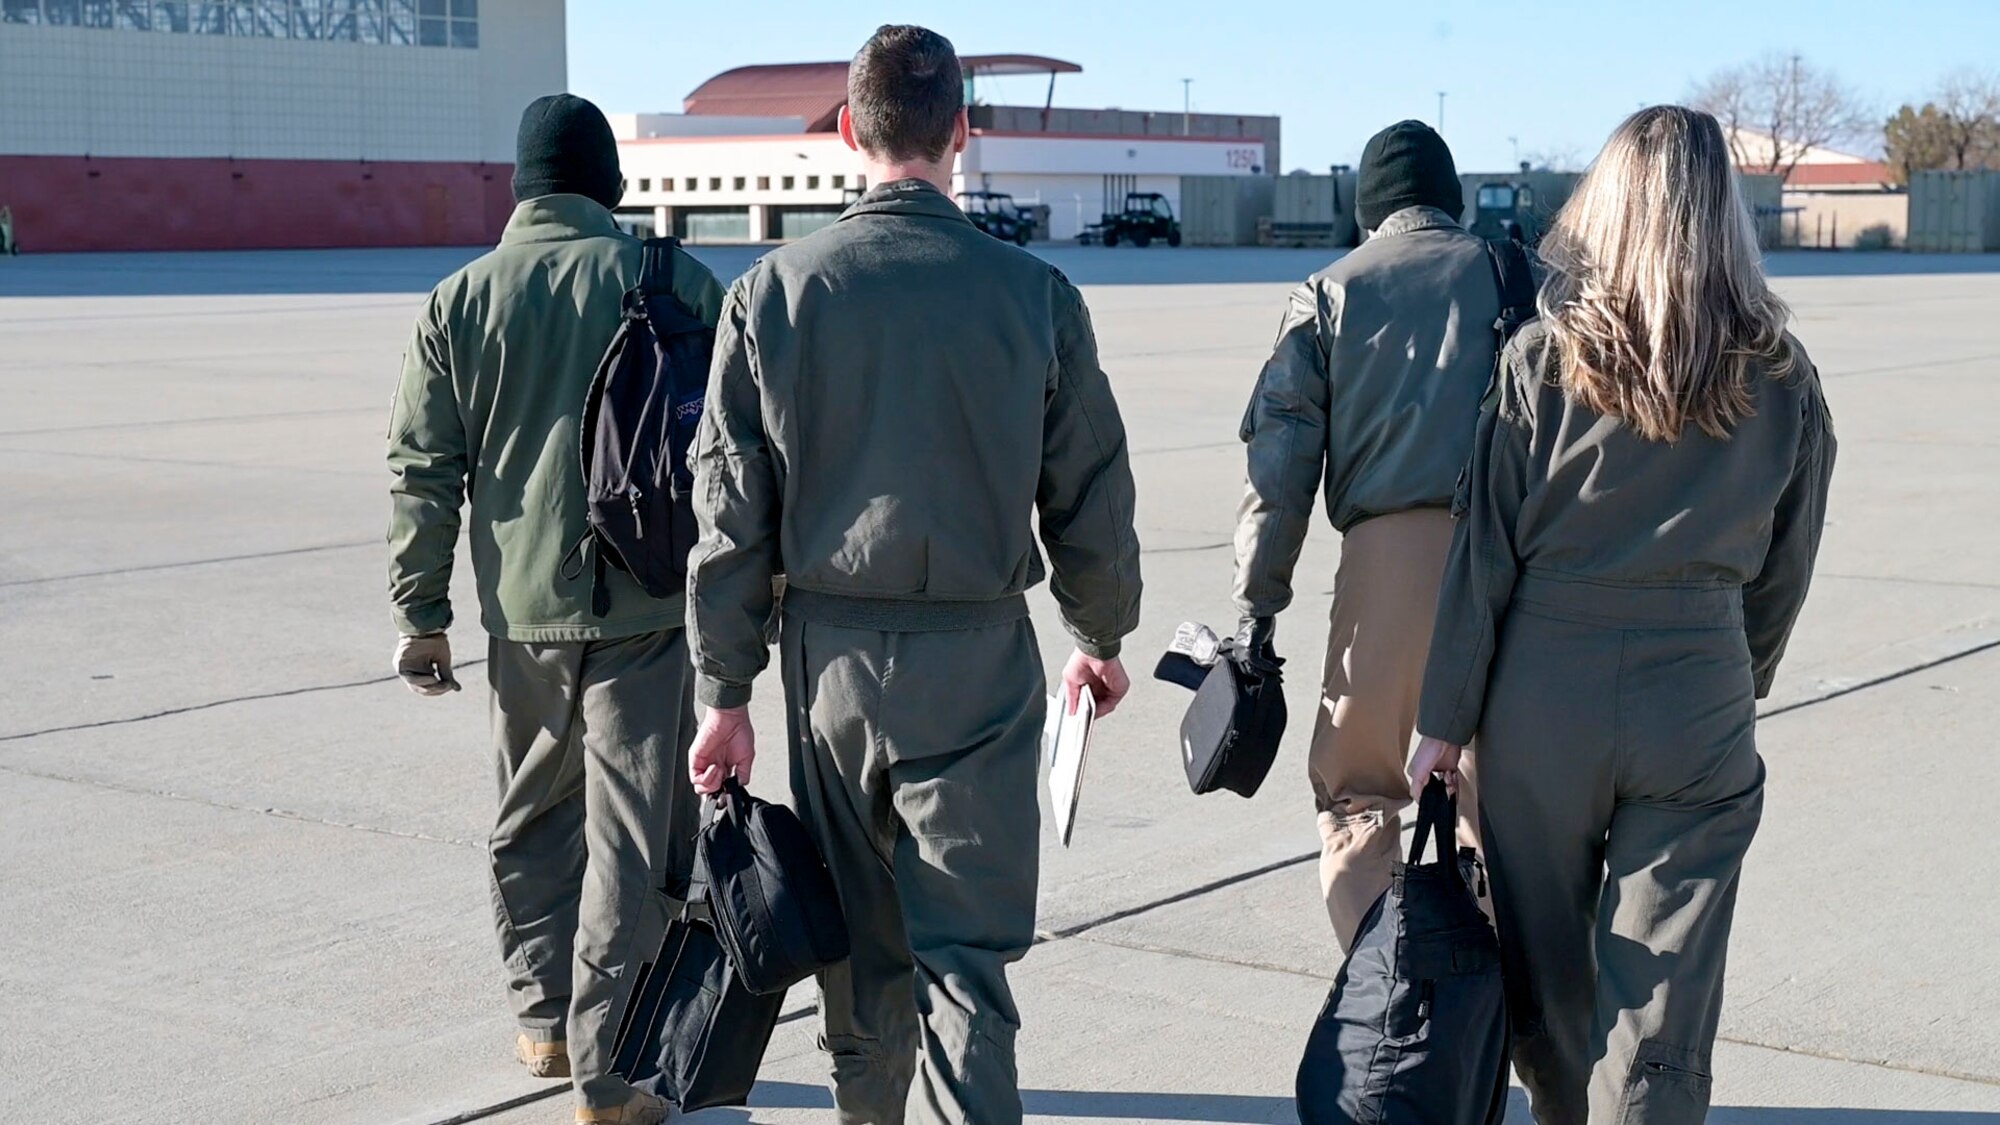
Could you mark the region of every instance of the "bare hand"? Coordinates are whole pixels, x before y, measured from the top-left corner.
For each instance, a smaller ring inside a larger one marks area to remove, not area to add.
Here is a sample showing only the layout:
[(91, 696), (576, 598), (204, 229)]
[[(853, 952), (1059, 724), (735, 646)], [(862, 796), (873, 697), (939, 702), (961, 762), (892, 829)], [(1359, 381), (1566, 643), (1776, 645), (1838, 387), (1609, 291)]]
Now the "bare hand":
[(730, 775), (747, 786), (755, 756), (755, 739), (747, 707), (722, 709), (714, 708), (707, 710), (690, 750), (689, 772), (696, 792), (705, 795), (717, 793)]
[(462, 686), (453, 678), (451, 649), (447, 635), (441, 632), (405, 637), (399, 638), (392, 660), (392, 667), (409, 690), (422, 696), (433, 697), (460, 690)]
[(1422, 736), (1408, 767), (1412, 798), (1419, 798), (1434, 774), (1444, 776), (1449, 791), (1455, 795), (1458, 790), (1458, 767), (1462, 751), (1462, 747), (1428, 736)]
[(1102, 659), (1091, 657), (1079, 650), (1073, 653), (1062, 675), (1067, 712), (1074, 715), (1080, 703), (1080, 692), (1087, 688), (1093, 694), (1097, 716), (1108, 716), (1130, 691), (1130, 680), (1118, 658)]

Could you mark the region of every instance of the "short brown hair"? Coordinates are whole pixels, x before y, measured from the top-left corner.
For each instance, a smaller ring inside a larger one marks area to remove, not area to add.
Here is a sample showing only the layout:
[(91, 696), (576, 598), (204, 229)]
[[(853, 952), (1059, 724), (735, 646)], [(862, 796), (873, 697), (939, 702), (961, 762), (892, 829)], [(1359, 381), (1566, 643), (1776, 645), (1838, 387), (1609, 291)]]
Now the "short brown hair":
[(848, 103), (856, 144), (872, 155), (898, 161), (941, 161), (950, 149), (956, 116), (965, 104), (961, 67), (952, 43), (929, 29), (910, 25), (882, 25), (864, 45), (851, 62), (848, 79)]

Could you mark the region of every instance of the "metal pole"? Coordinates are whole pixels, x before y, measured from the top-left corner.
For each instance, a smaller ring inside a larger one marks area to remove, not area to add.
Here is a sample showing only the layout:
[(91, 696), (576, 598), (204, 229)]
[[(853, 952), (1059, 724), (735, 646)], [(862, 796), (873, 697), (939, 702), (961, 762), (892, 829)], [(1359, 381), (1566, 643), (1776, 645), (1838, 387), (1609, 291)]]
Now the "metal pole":
[(1444, 126), (1444, 118), (1445, 100), (1447, 96), (1447, 91), (1440, 91), (1437, 93), (1438, 101), (1437, 128), (1440, 132)]
[(1183, 78), (1184, 96), (1184, 109), (1183, 136), (1191, 136), (1191, 84), (1193, 80), (1189, 78)]

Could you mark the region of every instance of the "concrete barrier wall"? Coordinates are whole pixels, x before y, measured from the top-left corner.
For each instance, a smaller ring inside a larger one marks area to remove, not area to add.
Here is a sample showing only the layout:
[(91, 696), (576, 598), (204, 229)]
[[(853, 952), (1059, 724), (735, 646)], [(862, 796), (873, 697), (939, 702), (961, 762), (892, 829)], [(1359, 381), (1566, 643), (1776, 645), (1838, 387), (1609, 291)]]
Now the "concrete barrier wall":
[(1183, 176), (1181, 180), (1179, 216), (1185, 244), (1197, 246), (1249, 246), (1257, 243), (1260, 220), (1268, 220), (1273, 214), (1276, 178), (1265, 176)]
[(2000, 172), (1927, 171), (1910, 177), (1908, 249), (1921, 252), (1982, 252), (2000, 250)]

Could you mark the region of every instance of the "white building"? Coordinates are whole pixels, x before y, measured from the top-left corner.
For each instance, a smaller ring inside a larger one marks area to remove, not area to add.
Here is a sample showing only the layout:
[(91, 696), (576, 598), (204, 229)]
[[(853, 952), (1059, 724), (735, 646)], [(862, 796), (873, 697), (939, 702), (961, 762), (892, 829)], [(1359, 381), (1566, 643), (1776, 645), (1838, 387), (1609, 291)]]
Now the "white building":
[(339, 246), (490, 243), (511, 209), (510, 172), (519, 117), (529, 100), (566, 87), (565, 4), (558, 0), (0, 0), (0, 205), (10, 205), (28, 250)]
[[(675, 233), (692, 241), (757, 241), (799, 237), (833, 220), (865, 187), (859, 157), (832, 130), (845, 97), (846, 65), (817, 63), (739, 68), (712, 79), (687, 97), (685, 114), (613, 114), (628, 188), (620, 214), (630, 225)], [(1266, 175), (1277, 166), (1277, 119), (1265, 117), (975, 105), (971, 106), (972, 135), (954, 174), (954, 190), (1008, 192), (1020, 206), (1047, 208), (1046, 238), (1067, 239), (1120, 203), (1126, 191), (1160, 192), (1178, 209), (1180, 178), (1185, 175)], [(962, 59), (971, 86), (981, 75), (1033, 72), (1054, 75), (1079, 70), (1074, 64), (1031, 56), (984, 56)]]

